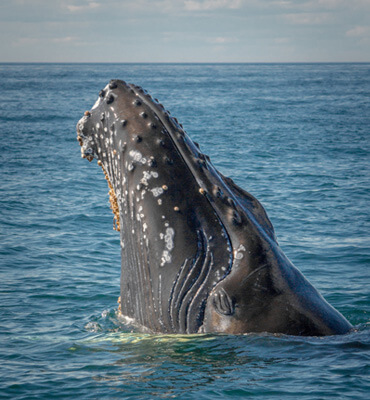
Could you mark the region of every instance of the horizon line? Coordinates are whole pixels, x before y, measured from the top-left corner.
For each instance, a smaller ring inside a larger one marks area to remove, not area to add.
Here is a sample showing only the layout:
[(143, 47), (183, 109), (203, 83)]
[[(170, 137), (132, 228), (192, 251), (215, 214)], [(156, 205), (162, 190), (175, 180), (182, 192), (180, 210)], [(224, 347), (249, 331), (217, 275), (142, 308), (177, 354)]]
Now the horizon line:
[(231, 62), (211, 61), (190, 61), (168, 62), (164, 61), (146, 62), (124, 61), (111, 61), (113, 62), (100, 61), (94, 62), (96, 61), (0, 61), (0, 64), (147, 64), (145, 65), (152, 64), (172, 64), (176, 65), (189, 64), (202, 64), (206, 65), (213, 64), (224, 64), (228, 65), (237, 64), (369, 64), (370, 60), (368, 61), (245, 61), (237, 62), (229, 61)]

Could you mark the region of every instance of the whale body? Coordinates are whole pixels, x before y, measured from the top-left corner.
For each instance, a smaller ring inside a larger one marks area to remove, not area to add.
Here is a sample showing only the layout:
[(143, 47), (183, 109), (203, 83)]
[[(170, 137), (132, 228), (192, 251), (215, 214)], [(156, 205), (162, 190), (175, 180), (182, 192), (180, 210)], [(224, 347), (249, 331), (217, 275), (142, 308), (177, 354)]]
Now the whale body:
[(253, 332), (265, 332), (295, 335), (330, 335), (347, 333), (353, 326), (324, 299), (285, 255), (277, 242), (273, 227), (263, 207), (257, 199), (216, 170), (208, 156), (201, 152), (198, 144), (192, 141), (179, 122), (141, 87), (118, 80), (112, 80), (100, 93), (95, 105), (77, 123), (77, 138), (81, 146), (82, 156), (90, 161), (96, 159), (102, 168), (108, 182), (115, 229), (120, 230), (121, 265), (120, 312), (153, 332), (172, 333), (185, 333), (218, 332), (234, 334)]

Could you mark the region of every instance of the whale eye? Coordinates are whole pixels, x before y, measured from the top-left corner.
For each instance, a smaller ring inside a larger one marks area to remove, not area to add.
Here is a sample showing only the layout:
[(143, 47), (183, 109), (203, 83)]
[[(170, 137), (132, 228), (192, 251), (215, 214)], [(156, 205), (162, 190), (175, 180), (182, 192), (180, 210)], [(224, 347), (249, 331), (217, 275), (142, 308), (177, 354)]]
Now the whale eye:
[(226, 315), (233, 315), (235, 312), (235, 300), (231, 298), (225, 290), (226, 289), (220, 288), (213, 295), (213, 304), (216, 310), (219, 314)]

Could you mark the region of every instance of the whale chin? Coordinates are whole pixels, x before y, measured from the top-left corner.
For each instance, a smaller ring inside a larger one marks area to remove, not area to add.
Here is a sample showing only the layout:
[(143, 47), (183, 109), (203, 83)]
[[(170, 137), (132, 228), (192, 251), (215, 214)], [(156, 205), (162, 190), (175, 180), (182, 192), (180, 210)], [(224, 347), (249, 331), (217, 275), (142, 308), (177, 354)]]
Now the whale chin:
[(114, 216), (114, 228), (120, 232), (121, 254), (121, 283), (120, 312), (153, 332), (174, 333), (220, 332), (235, 334), (251, 332), (266, 332), (299, 335), (325, 335), (346, 333), (353, 327), (340, 313), (330, 306), (286, 257), (277, 243), (273, 227), (262, 205), (254, 197), (217, 171), (210, 160), (188, 136), (179, 122), (142, 88), (119, 80), (112, 80), (100, 93), (98, 99), (90, 111), (86, 112), (77, 125), (78, 140), (81, 146), (82, 156), (90, 161), (96, 159), (103, 170), (108, 183), (111, 206)]

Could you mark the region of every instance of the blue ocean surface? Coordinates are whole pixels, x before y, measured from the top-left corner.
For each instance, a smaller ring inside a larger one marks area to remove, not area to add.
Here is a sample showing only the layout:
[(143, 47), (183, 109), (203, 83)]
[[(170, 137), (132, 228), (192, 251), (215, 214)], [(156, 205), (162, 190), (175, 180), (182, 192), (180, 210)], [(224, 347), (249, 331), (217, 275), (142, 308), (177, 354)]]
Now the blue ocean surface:
[[(0, 176), (0, 399), (163, 399), (167, 398), (198, 399), (258, 398), (263, 399), (369, 399), (369, 379), (370, 343), (369, 314), (370, 220), (370, 64), (5, 64), (0, 64)], [(216, 167), (262, 202), (275, 228), (278, 241), (285, 253), (331, 304), (355, 326), (354, 331), (346, 335), (325, 337), (301, 337), (266, 334), (227, 335), (153, 335), (137, 332), (116, 317), (120, 283), (120, 246), (118, 233), (112, 230), (113, 216), (109, 208), (107, 184), (99, 166), (81, 159), (75, 128), (84, 111), (92, 107), (100, 91), (113, 77), (143, 86), (178, 118), (191, 138), (197, 141)]]

